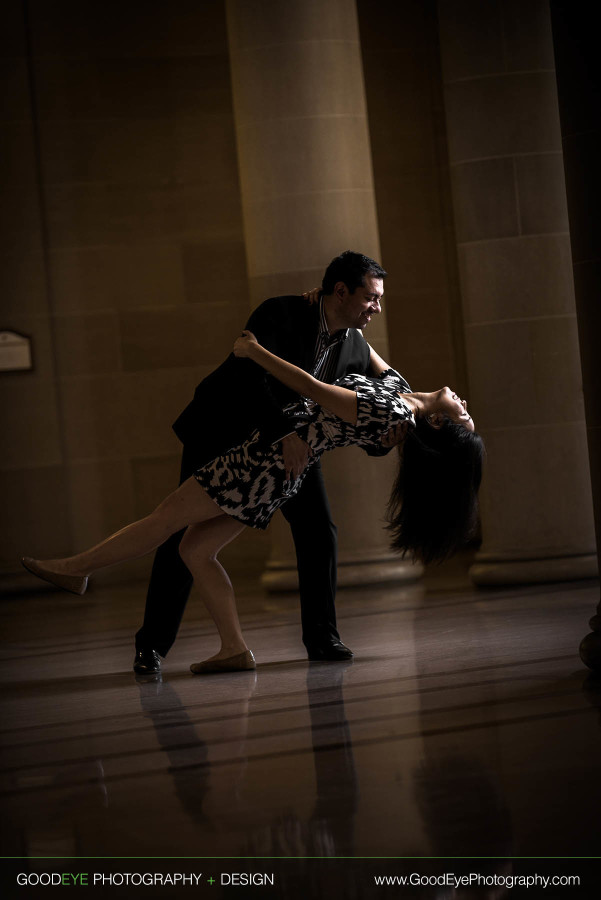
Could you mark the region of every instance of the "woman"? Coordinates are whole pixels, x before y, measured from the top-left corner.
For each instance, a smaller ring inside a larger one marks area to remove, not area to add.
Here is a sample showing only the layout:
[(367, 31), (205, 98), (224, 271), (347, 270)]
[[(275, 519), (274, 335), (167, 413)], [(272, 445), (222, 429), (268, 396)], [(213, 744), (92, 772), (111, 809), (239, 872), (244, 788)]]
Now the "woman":
[[(90, 574), (101, 568), (141, 556), (163, 543), (172, 534), (186, 528), (179, 550), (220, 633), (221, 650), (208, 660), (190, 666), (195, 674), (256, 668), (254, 658), (241, 633), (231, 582), (217, 559), (218, 552), (248, 525), (265, 529), (274, 511), (299, 489), (307, 470), (289, 481), (279, 446), (266, 444), (257, 430), (246, 441), (200, 468), (148, 516), (129, 525), (92, 548), (68, 558), (41, 561), (28, 558), (21, 560), (26, 569), (51, 583), (77, 594), (84, 594)], [(324, 451), (351, 444), (367, 448), (378, 444), (391, 428), (402, 423), (405, 431), (424, 418), (408, 458), (428, 456), (424, 477), (431, 479), (444, 496), (448, 465), (442, 465), (443, 478), (432, 463), (442, 455), (455, 465), (468, 454), (471, 465), (461, 467), (463, 480), (469, 468), (469, 483), (463, 492), (459, 521), (455, 511), (440, 517), (445, 527), (434, 529), (435, 539), (428, 538), (427, 518), (417, 510), (415, 521), (398, 496), (402, 490), (413, 499), (409, 473), (397, 479), (390, 504), (390, 523), (396, 548), (425, 559), (444, 558), (465, 540), (473, 524), (483, 445), (464, 404), (448, 387), (433, 393), (402, 393), (404, 381), (391, 369), (376, 379), (350, 374), (333, 385), (318, 381), (308, 373), (270, 353), (246, 330), (234, 343), (235, 356), (248, 357), (300, 395), (318, 405), (303, 407), (306, 414), (296, 429), (312, 450), (309, 467)]]

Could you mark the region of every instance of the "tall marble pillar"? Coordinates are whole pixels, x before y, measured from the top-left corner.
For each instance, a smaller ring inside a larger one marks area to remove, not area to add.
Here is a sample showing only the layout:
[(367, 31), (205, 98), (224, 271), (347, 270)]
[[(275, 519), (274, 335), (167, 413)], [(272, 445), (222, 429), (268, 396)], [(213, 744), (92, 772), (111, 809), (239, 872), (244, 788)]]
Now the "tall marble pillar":
[[(319, 284), (328, 261), (347, 248), (357, 250), (378, 259), (380, 255), (357, 18), (354, 0), (227, 0), (229, 41), (247, 261), (253, 307), (270, 295), (299, 293)], [(382, 522), (395, 462), (394, 453), (384, 460), (372, 460), (356, 449), (345, 449), (324, 464), (334, 519), (339, 524), (339, 583), (355, 584), (415, 578), (420, 570), (390, 554)], [(273, 551), (262, 581), (273, 590), (296, 587), (296, 561), (287, 526), (274, 522), (272, 529)], [(388, 351), (385, 314), (380, 316), (370, 326), (366, 337), (385, 359)]]
[(488, 456), (482, 494), (483, 544), (470, 573), (477, 584), (554, 581), (594, 576), (596, 569), (595, 543), (559, 120), (549, 8), (546, 0), (490, 0), (440, 0), (438, 10), (453, 200), (460, 269), (471, 405), (476, 422), (486, 441)]
[[(599, 152), (601, 145), (601, 67), (598, 54), (598, 31), (596, 27), (596, 9), (592, 6), (583, 7), (564, 0), (551, 0), (554, 43), (572, 248), (572, 252), (588, 439), (589, 455), (595, 515), (598, 558), (601, 558), (601, 394), (599, 372), (599, 347), (601, 343), (601, 322), (599, 298), (601, 291), (601, 223), (598, 216), (601, 203), (601, 180), (599, 176)], [(601, 599), (590, 624), (592, 631), (581, 643), (580, 651), (582, 660), (597, 672), (601, 671)]]

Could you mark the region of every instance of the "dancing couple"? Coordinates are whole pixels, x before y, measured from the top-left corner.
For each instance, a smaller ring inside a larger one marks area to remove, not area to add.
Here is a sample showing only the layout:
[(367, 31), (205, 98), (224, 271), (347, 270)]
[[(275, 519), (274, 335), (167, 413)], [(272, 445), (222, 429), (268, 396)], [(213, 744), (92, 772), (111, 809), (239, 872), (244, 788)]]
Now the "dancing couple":
[(462, 546), (474, 530), (483, 446), (463, 401), (447, 387), (432, 393), (418, 393), (367, 344), (361, 332), (381, 310), (385, 272), (375, 260), (349, 250), (333, 260), (327, 268), (317, 302), (296, 295), (268, 299), (254, 311), (228, 359), (197, 387), (193, 400), (172, 426), (184, 445), (180, 486), (146, 517), (123, 528), (99, 544), (70, 558), (41, 560), (24, 557), (24, 568), (61, 588), (83, 595), (90, 575), (99, 569), (141, 556), (157, 548), (147, 598), (144, 623), (136, 636), (135, 672), (146, 674), (160, 672), (160, 656), (165, 656), (174, 641), (192, 583), (196, 585), (221, 637), (219, 653), (190, 667), (195, 674), (254, 669), (256, 663), (241, 631), (232, 585), (217, 556), (247, 526), (264, 529), (279, 507), (291, 526), (298, 562), (303, 640), (310, 660), (344, 660), (354, 655), (340, 640), (335, 617), (336, 563), (336, 527), (332, 521), (319, 460), (324, 452), (353, 444), (376, 456), (398, 449), (400, 464), (387, 511), (394, 549), (422, 561), (441, 560)]

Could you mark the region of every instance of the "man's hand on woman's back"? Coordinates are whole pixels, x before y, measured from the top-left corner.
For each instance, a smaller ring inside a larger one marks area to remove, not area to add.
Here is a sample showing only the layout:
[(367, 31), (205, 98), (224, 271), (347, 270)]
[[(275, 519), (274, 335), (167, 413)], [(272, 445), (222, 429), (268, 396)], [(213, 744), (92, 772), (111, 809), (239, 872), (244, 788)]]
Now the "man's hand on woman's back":
[(304, 470), (312, 454), (310, 446), (297, 435), (293, 433), (282, 438), (282, 451), (286, 474), (287, 479), (291, 480), (297, 478)]

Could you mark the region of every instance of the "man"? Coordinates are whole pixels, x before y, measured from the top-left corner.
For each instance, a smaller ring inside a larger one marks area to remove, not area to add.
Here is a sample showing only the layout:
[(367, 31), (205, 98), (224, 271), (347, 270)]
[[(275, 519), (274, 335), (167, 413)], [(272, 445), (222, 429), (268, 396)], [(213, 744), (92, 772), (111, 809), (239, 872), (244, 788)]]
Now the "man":
[[(385, 271), (376, 261), (358, 253), (347, 251), (330, 262), (323, 279), (320, 300), (316, 304), (296, 295), (267, 299), (252, 314), (246, 326), (267, 349), (329, 383), (348, 373), (380, 375), (388, 366), (370, 349), (361, 332), (380, 311)], [(197, 386), (194, 398), (172, 426), (183, 444), (181, 482), (190, 476), (196, 468), (237, 444), (258, 427), (270, 442), (281, 439), (287, 472), (295, 476), (305, 468), (310, 449), (297, 435), (285, 408), (299, 398), (250, 360), (231, 356)], [(299, 493), (281, 508), (291, 528), (297, 555), (303, 640), (310, 660), (346, 660), (354, 655), (341, 641), (336, 625), (335, 603), (337, 550), (337, 530), (332, 520), (320, 464), (312, 466)], [(142, 674), (160, 673), (160, 656), (166, 656), (175, 639), (193, 580), (177, 551), (183, 532), (173, 536), (156, 551), (147, 597), (144, 622), (136, 637), (135, 671)]]

